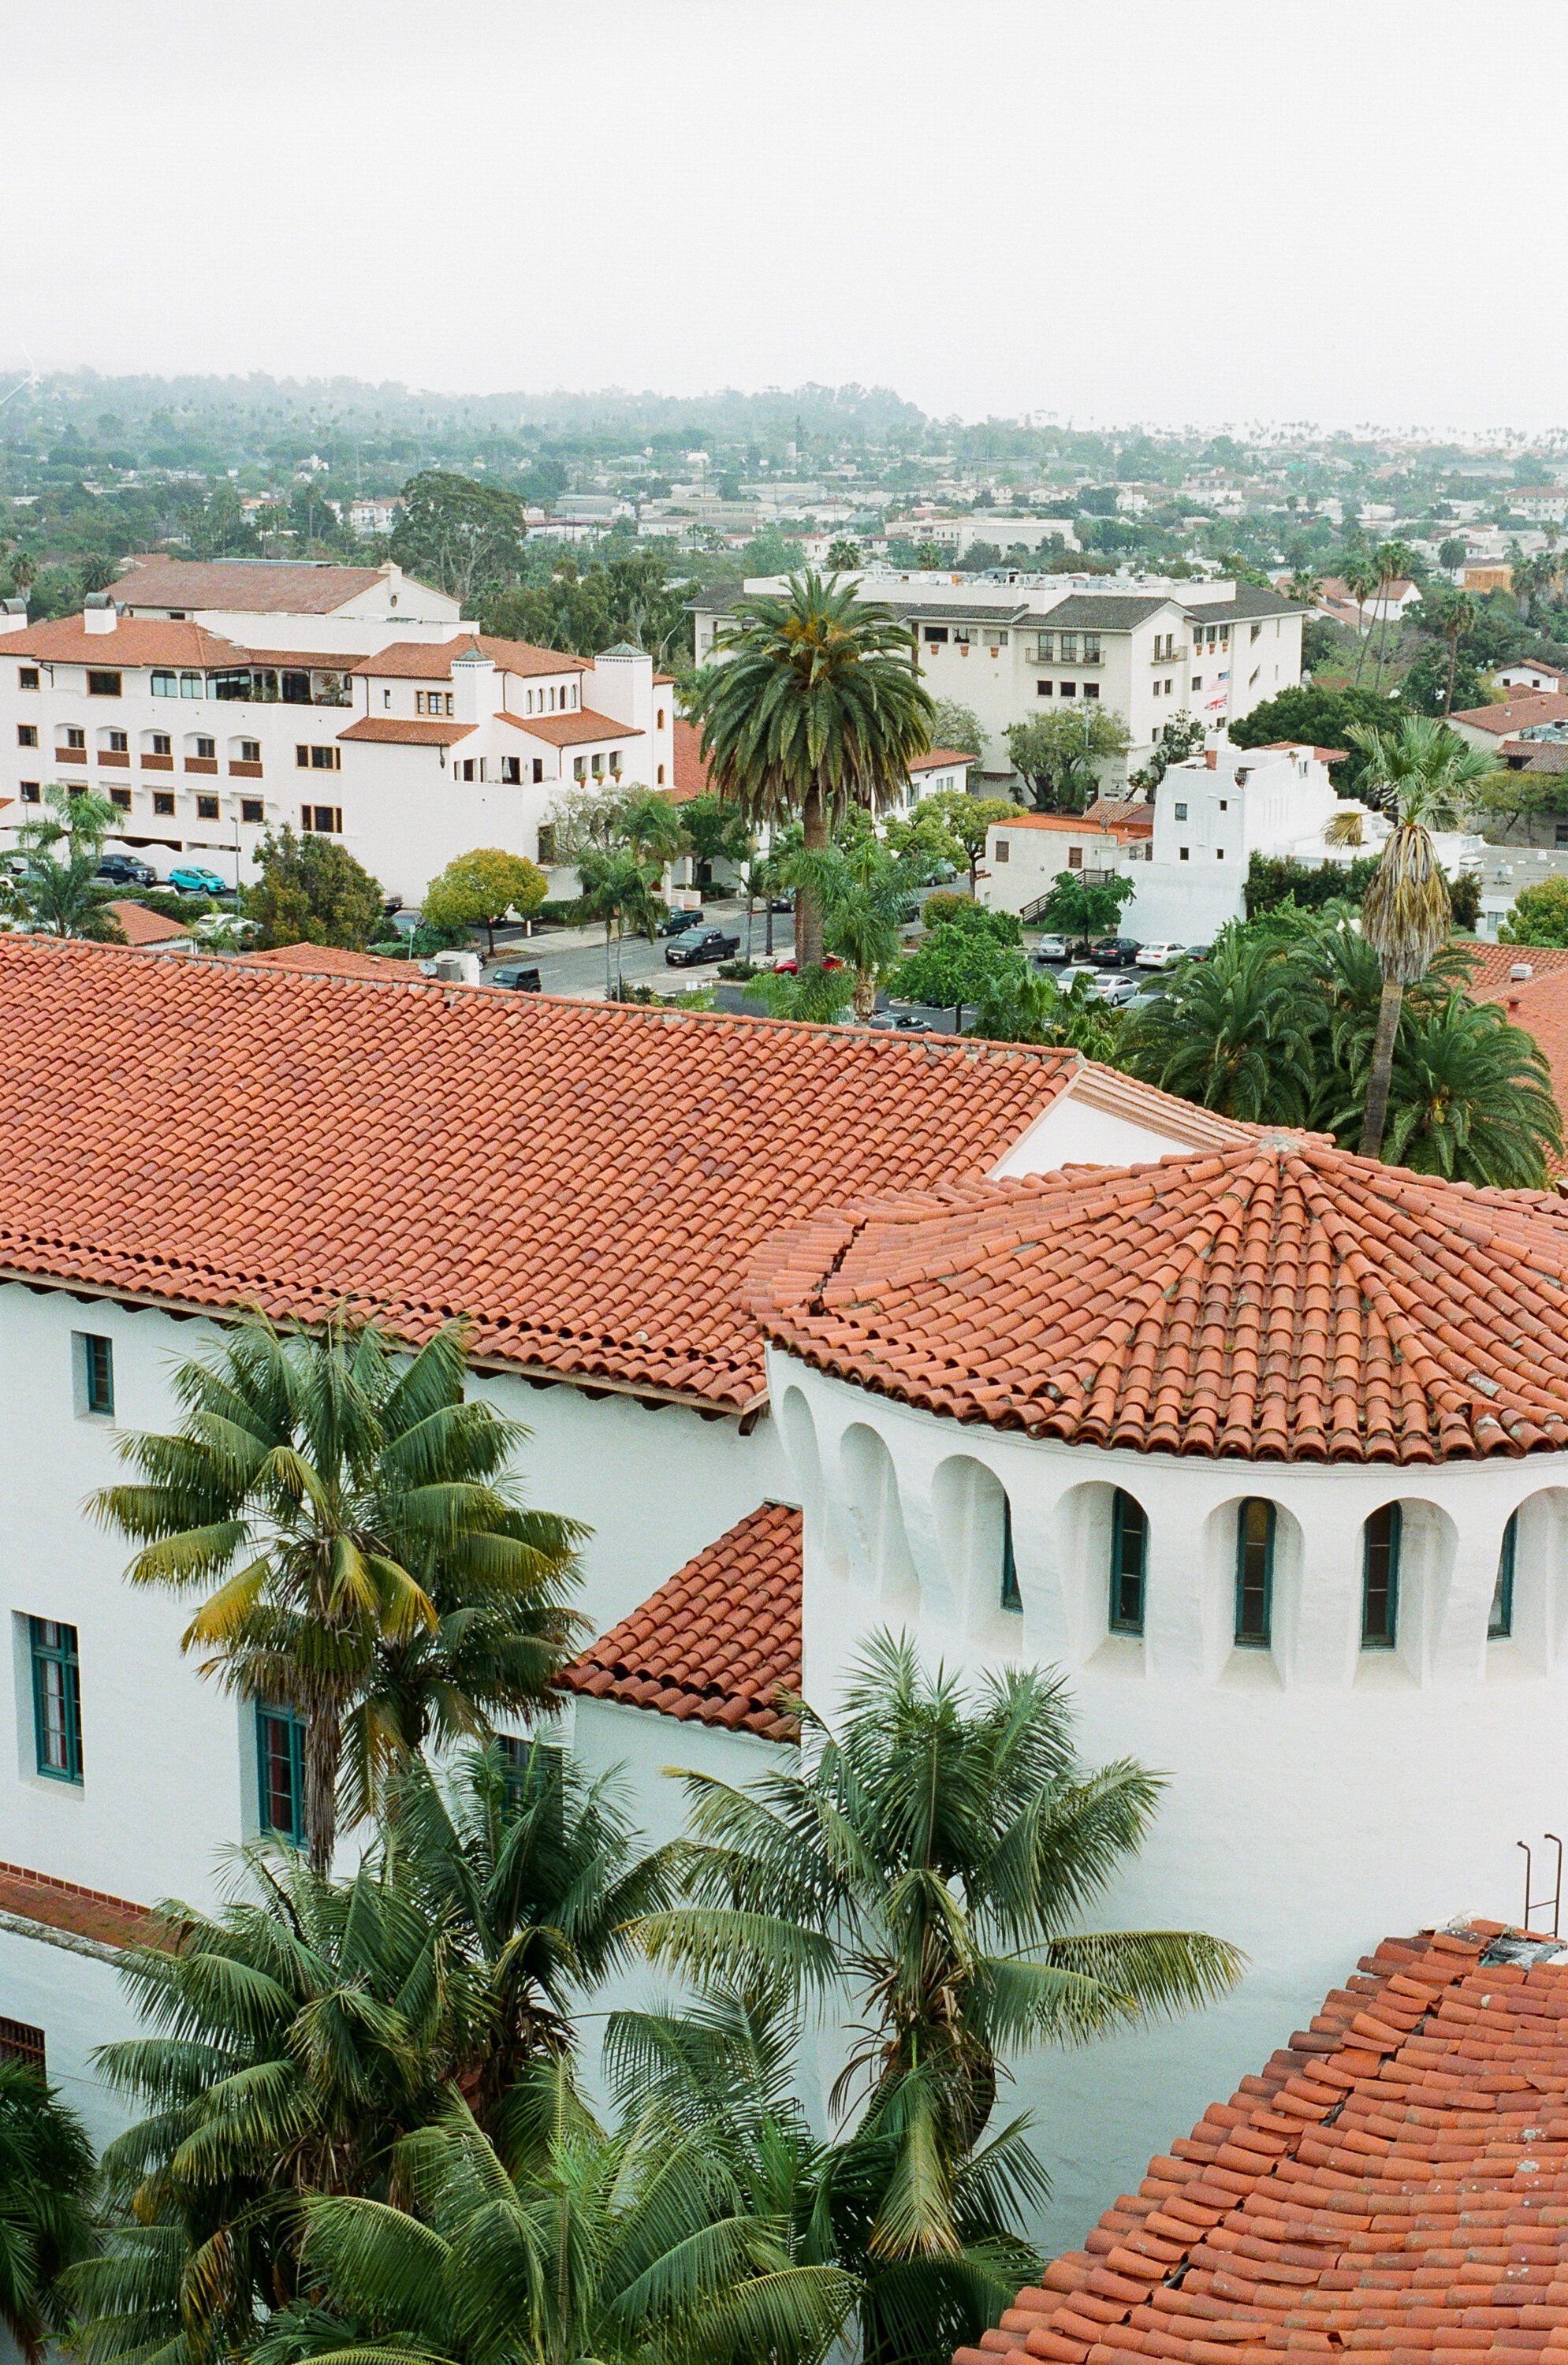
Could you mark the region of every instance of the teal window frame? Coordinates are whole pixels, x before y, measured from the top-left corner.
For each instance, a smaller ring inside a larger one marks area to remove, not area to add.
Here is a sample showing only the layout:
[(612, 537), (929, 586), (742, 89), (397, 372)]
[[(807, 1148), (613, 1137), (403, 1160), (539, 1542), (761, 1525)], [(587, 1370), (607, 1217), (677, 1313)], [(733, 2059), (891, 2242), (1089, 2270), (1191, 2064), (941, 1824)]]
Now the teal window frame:
[(1004, 1612), (1022, 1614), (1023, 1605), (1017, 1573), (1014, 1547), (1013, 1519), (1010, 1497), (1003, 1494), (1003, 1505), (1000, 1604)]
[[(1273, 1570), (1277, 1523), (1276, 1507), (1269, 1498), (1245, 1498), (1238, 1508), (1237, 1521), (1234, 1641), (1238, 1648), (1271, 1648)], [(1261, 1540), (1249, 1536), (1250, 1516), (1257, 1509), (1264, 1514)], [(1249, 1624), (1250, 1604), (1255, 1597), (1259, 1606), (1258, 1617)], [(1254, 1551), (1259, 1556), (1256, 1567), (1249, 1564)]]
[(28, 1622), (34, 1721), (36, 1770), (39, 1777), (80, 1787), (84, 1782), (78, 1631), (74, 1626), (30, 1615)]
[[(298, 1847), (305, 1844), (304, 1804), (304, 1721), (290, 1709), (260, 1702), (256, 1708), (256, 1728), (259, 1828), (263, 1834), (279, 1837)], [(282, 1792), (274, 1785), (274, 1774), (281, 1766), (287, 1788), (287, 1818), (280, 1820), (274, 1808)]]
[(80, 1362), (80, 1409), (88, 1418), (113, 1419), (115, 1407), (113, 1342), (109, 1336), (84, 1332), (75, 1334)]
[[(1118, 1487), (1113, 1496), (1108, 1621), (1111, 1632), (1141, 1636), (1144, 1628), (1148, 1530), (1148, 1512), (1137, 1499)], [(1127, 1540), (1136, 1533), (1136, 1564), (1128, 1567)], [(1129, 1608), (1129, 1585), (1133, 1590)], [(1136, 1524), (1127, 1517), (1135, 1514)]]
[(1511, 1638), (1513, 1631), (1518, 1513), (1517, 1509), (1509, 1517), (1505, 1526), (1500, 1546), (1497, 1573), (1489, 1615), (1487, 1631), (1487, 1641)]
[(1400, 1564), (1402, 1540), (1402, 1508), (1397, 1502), (1382, 1506), (1370, 1516), (1363, 1527), (1362, 1611), (1361, 1646), (1362, 1650), (1393, 1649), (1397, 1645)]

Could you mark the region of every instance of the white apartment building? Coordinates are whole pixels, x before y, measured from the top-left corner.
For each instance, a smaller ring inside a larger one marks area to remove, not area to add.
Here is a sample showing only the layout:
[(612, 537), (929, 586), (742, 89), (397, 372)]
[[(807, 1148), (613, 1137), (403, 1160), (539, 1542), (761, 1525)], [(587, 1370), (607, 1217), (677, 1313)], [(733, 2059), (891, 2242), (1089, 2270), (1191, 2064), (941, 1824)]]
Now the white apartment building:
[(978, 510), (959, 516), (915, 516), (894, 529), (913, 542), (932, 542), (958, 560), (966, 558), (978, 542), (992, 545), (1004, 555), (1018, 546), (1035, 552), (1057, 537), (1069, 551), (1080, 551), (1082, 546), (1076, 534), (1072, 516), (1050, 517), (1033, 512), (1020, 515), (991, 510)]
[(0, 617), (0, 844), (13, 837), (50, 782), (92, 786), (118, 805), (125, 819), (112, 845), (141, 853), (162, 870), (195, 859), (239, 886), (251, 881), (255, 846), (279, 826), (338, 837), (389, 892), (413, 903), (454, 855), (492, 845), (549, 865), (554, 852), (540, 828), (564, 784), (603, 777), (664, 789), (673, 783), (673, 687), (645, 654), (624, 644), (591, 660), (482, 635), (462, 622), (458, 602), (387, 567), (355, 569), (256, 562), (142, 561), (78, 616), (29, 626), (18, 611)]
[[(1004, 737), (1007, 726), (1036, 715), (1107, 709), (1123, 718), (1132, 734), (1126, 768), (1144, 762), (1167, 723), (1186, 713), (1217, 730), (1300, 680), (1302, 611), (1278, 593), (1222, 578), (1200, 583), (1053, 575), (998, 585), (930, 574), (876, 573), (858, 577), (860, 595), (906, 616), (923, 677), (933, 696), (955, 700), (974, 711), (988, 735), (980, 769), (993, 779), (1014, 777)], [(698, 661), (720, 650), (733, 600), (715, 593), (692, 602)], [(783, 577), (747, 581), (747, 592), (781, 590)]]

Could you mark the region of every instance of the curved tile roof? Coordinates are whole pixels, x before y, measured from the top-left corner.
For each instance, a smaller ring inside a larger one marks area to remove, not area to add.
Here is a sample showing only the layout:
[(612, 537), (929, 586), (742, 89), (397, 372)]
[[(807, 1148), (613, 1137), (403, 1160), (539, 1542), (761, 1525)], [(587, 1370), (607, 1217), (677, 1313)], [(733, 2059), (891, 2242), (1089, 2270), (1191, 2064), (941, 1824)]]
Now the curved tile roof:
[(1545, 1194), (1471, 1190), (1354, 1157), (1313, 1136), (1273, 1134), (1213, 1154), (938, 1191), (818, 1216), (769, 1240), (753, 1270), (749, 1298), (771, 1338), (823, 1370), (938, 1414), (1074, 1443), (1241, 1458), (1417, 1463), (1568, 1448), (1568, 1207)]
[(1151, 2358), (1185, 2365), (1254, 2365), (1341, 2357), (1361, 2365), (1423, 2365), (1431, 2359), (1562, 2357), (1568, 2348), (1568, 2256), (1563, 2183), (1568, 2120), (1568, 1964), (1558, 1943), (1507, 1936), (1493, 1922), (1384, 1942), (1267, 2064), (1151, 2163), (1138, 2188), (1107, 2208), (1081, 2250), (1059, 2256), (955, 2365), (1129, 2365)]
[(796, 1739), (798, 1721), (778, 1706), (779, 1690), (798, 1694), (801, 1678), (802, 1513), (793, 1507), (770, 1502), (759, 1507), (693, 1558), (642, 1605), (563, 1671), (557, 1681), (573, 1692), (778, 1740)]

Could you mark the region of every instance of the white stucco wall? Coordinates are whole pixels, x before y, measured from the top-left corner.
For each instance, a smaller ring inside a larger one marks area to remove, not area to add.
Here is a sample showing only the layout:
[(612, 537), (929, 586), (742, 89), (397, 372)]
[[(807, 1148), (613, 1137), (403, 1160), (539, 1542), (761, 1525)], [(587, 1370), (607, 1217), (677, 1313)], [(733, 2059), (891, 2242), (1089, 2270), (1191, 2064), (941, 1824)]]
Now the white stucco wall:
[[(1170, 1788), (1148, 1844), (1103, 1903), (1103, 1925), (1203, 1928), (1242, 1945), (1250, 1966), (1238, 1994), (1200, 2018), (1026, 2069), (1017, 2097), (1042, 2109), (1041, 2133), (1057, 2183), (1052, 2239), (1073, 2240), (1151, 2157), (1285, 2040), (1375, 1941), (1470, 1911), (1518, 1922), (1524, 1903), (1518, 1842), (1562, 1826), (1562, 1734), (1568, 1717), (1568, 1454), (1421, 1469), (1226, 1463), (1054, 1446), (918, 1413), (773, 1354), (773, 1400), (805, 1510), (805, 1692), (825, 1710), (867, 1634), (882, 1624), (916, 1630), (930, 1657), (973, 1670), (1014, 1662), (1058, 1667), (1070, 1679), (1083, 1757), (1092, 1764), (1128, 1755), (1167, 1775)], [(1239, 1651), (1231, 1643), (1236, 1506), (1255, 1492), (1280, 1507), (1272, 1649)], [(1361, 1529), (1369, 1512), (1394, 1499), (1406, 1506), (1399, 1650), (1361, 1651)], [(1144, 1638), (1111, 1635), (1107, 1620), (1110, 1498), (1118, 1485), (1137, 1496), (1151, 1520)], [(1487, 1642), (1486, 1626), (1505, 1521), (1521, 1505), (1514, 1640)], [(1002, 1489), (1011, 1503), (1023, 1615), (1002, 1610), (999, 1587)]]

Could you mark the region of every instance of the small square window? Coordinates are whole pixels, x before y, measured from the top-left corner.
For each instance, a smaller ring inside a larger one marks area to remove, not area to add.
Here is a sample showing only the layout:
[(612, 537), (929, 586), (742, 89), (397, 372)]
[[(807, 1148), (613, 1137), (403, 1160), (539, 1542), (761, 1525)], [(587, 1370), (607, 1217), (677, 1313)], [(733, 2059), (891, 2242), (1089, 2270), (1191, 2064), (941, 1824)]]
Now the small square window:
[(1038, 697), (1047, 698), (1052, 696), (1054, 692), (1054, 682), (1049, 679), (1037, 679), (1036, 686), (1036, 692)]
[(198, 795), (196, 801), (196, 811), (198, 819), (216, 822), (219, 817), (219, 800), (216, 795)]
[(122, 693), (122, 677), (119, 671), (95, 670), (87, 671), (87, 695), (92, 696), (118, 698)]
[(39, 691), (40, 682), (39, 668), (33, 666), (24, 666), (19, 668), (18, 686), (22, 691)]
[(1174, 819), (1178, 822), (1185, 822), (1188, 817), (1188, 804), (1183, 801), (1179, 801), (1174, 804), (1173, 810)]
[(28, 1621), (34, 1721), (36, 1772), (44, 1778), (80, 1785), (83, 1780), (78, 1637), (75, 1626), (30, 1616)]
[(261, 799), (243, 799), (241, 802), (241, 820), (243, 824), (254, 826), (262, 825), (263, 819), (263, 804)]
[(112, 1339), (100, 1334), (73, 1334), (76, 1362), (76, 1409), (79, 1416), (112, 1418), (115, 1407)]
[(169, 757), (172, 752), (172, 738), (169, 734), (155, 732), (151, 734), (151, 754), (162, 757)]
[(37, 804), (41, 801), (41, 788), (39, 782), (30, 781), (22, 781), (19, 785), (21, 801), (25, 803)]
[(259, 763), (261, 759), (261, 743), (253, 739), (242, 739), (240, 743), (240, 760), (248, 763)]
[(125, 754), (129, 752), (129, 734), (123, 730), (111, 730), (106, 735), (106, 743), (109, 753)]
[(132, 800), (129, 789), (115, 788), (110, 790), (111, 801), (118, 809), (127, 812), (131, 811)]
[(1096, 681), (1086, 681), (1082, 687), (1082, 694), (1086, 700), (1098, 700), (1101, 693), (1101, 685)]
[(216, 741), (212, 736), (197, 735), (195, 740), (194, 750), (196, 759), (203, 761), (213, 761), (216, 757)]
[(1064, 700), (1075, 698), (1077, 686), (1074, 682), (1064, 680), (1058, 684), (1058, 695)]
[(174, 792), (154, 790), (152, 800), (154, 816), (164, 817), (173, 817), (174, 813), (175, 802)]
[(1190, 859), (1189, 848), (1183, 845), (1179, 850), (1179, 858), (1182, 863)]
[(39, 743), (38, 726), (30, 724), (22, 724), (17, 726), (17, 744), (22, 746), (37, 748)]
[(78, 726), (68, 726), (63, 733), (63, 746), (73, 751), (84, 750), (85, 746), (84, 728)]

